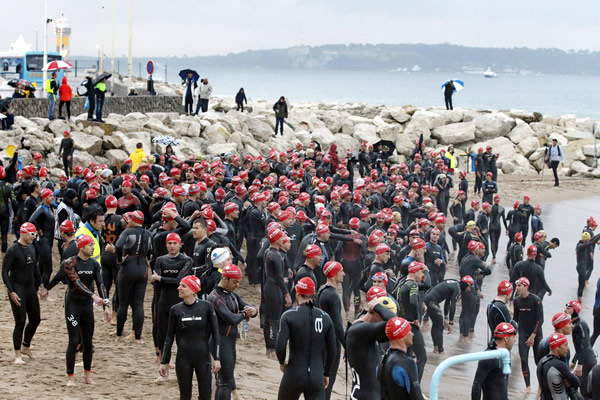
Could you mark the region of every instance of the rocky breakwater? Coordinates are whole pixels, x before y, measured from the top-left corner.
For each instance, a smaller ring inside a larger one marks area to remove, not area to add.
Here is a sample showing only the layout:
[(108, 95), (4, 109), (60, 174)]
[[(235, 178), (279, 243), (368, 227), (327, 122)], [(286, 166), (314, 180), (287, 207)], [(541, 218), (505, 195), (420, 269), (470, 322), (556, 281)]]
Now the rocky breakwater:
[(212, 98), (210, 111), (197, 117), (164, 112), (150, 113), (110, 114), (105, 118), (106, 124), (89, 123), (82, 114), (71, 121), (16, 117), (15, 128), (3, 133), (5, 145), (18, 143), (20, 138), (25, 137), (32, 150), (21, 152), (25, 162), (29, 162), (34, 151), (45, 151), (54, 176), (60, 173), (60, 161), (57, 154), (64, 130), (70, 130), (76, 146), (74, 160), (77, 165), (92, 162), (119, 166), (134, 149), (137, 142), (142, 142), (146, 153), (162, 153), (165, 146), (152, 144), (152, 138), (159, 135), (170, 135), (178, 139), (180, 144), (175, 150), (178, 154), (188, 157), (199, 153), (205, 156), (217, 155), (230, 151), (254, 156), (267, 154), (271, 148), (284, 151), (299, 142), (306, 146), (313, 140), (317, 140), (326, 151), (332, 143), (336, 143), (341, 157), (349, 147), (357, 155), (361, 142), (373, 144), (383, 140), (392, 143), (395, 148), (392, 160), (396, 163), (406, 161), (421, 133), (428, 148), (438, 150), (454, 143), (458, 155), (462, 153), (461, 168), (465, 168), (466, 152), (490, 145), (499, 156), (497, 164), (503, 174), (535, 174), (542, 170), (544, 146), (556, 137), (567, 159), (561, 174), (600, 177), (600, 168), (594, 168), (593, 119), (577, 119), (574, 115), (551, 117), (535, 113), (513, 110), (485, 110), (457, 109), (450, 111), (435, 108), (391, 107), (362, 104), (299, 103), (291, 106), (283, 136), (273, 137), (274, 121), (271, 101), (249, 101), (250, 113), (236, 112), (233, 98)]

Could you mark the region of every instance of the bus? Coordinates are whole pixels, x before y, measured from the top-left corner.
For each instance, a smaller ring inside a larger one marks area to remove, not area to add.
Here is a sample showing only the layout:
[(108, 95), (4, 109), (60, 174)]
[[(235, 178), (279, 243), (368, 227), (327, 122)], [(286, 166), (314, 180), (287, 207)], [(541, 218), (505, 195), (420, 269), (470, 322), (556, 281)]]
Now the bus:
[[(36, 83), (38, 90), (43, 89), (43, 73), (42, 69), (44, 65), (43, 60), (43, 51), (29, 51), (22, 55), (10, 54), (0, 55), (0, 76), (8, 80), (13, 79), (23, 79), (31, 83)], [(48, 52), (47, 57), (48, 62), (62, 59), (61, 55), (57, 52)], [(65, 71), (59, 70), (57, 76), (58, 83), (60, 84)]]

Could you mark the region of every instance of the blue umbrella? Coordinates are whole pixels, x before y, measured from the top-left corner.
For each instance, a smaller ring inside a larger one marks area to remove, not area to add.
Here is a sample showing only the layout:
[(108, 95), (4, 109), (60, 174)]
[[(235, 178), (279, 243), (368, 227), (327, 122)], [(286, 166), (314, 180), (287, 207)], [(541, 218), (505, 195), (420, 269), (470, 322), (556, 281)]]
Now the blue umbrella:
[(152, 139), (152, 142), (155, 143), (166, 145), (177, 146), (179, 145), (179, 141), (175, 138), (171, 136), (167, 135), (161, 135)]
[(195, 70), (187, 69), (183, 69), (178, 74), (182, 80), (182, 81), (186, 81), (189, 73), (192, 73), (192, 81), (195, 82), (199, 79), (199, 75)]
[[(455, 80), (452, 80), (455, 87), (455, 88), (454, 92), (457, 92), (463, 89), (464, 87), (464, 83), (462, 80), (458, 80), (454, 79)], [(444, 90), (445, 86), (450, 82), (450, 80), (447, 80), (441, 85), (441, 89)]]

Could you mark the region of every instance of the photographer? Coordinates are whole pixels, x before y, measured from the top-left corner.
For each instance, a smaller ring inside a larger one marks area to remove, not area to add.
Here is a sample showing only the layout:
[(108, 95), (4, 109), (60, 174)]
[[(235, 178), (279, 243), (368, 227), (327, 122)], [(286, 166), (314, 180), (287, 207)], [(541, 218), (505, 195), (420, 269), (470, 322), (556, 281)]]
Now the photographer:
[(559, 186), (559, 182), (557, 170), (560, 162), (564, 168), (564, 154), (558, 143), (557, 138), (553, 138), (551, 146), (547, 146), (546, 151), (545, 160), (548, 165), (553, 171), (555, 183), (554, 186)]

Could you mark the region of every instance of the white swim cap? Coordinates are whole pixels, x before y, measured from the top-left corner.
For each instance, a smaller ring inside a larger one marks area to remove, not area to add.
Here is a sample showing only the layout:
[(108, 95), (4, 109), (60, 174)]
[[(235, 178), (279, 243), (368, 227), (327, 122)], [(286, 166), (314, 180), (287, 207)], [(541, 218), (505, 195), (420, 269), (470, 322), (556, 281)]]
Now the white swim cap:
[(215, 249), (211, 252), (211, 260), (214, 266), (222, 263), (226, 261), (231, 255), (231, 254), (228, 248), (220, 247)]

